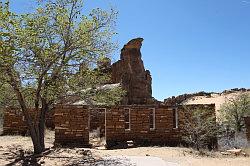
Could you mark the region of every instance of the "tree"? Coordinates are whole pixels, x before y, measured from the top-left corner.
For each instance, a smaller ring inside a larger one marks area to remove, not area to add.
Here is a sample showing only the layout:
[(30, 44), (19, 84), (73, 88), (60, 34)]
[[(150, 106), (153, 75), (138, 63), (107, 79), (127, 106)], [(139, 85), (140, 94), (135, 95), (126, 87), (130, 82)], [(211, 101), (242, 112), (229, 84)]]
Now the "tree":
[(183, 140), (189, 145), (195, 148), (199, 151), (201, 149), (205, 147), (207, 147), (210, 149), (217, 147), (217, 135), (219, 131), (217, 127), (215, 114), (211, 113), (211, 110), (196, 108), (198, 109), (190, 109), (187, 107), (185, 108), (184, 117), (184, 123), (185, 123)]
[(231, 128), (236, 132), (241, 132), (244, 126), (244, 121), (243, 117), (250, 113), (250, 94), (248, 93), (242, 93), (234, 97), (227, 99), (227, 100), (222, 106), (220, 110), (221, 116), (221, 121), (225, 124)]
[[(45, 0), (40, 2), (35, 12), (27, 14), (15, 14), (9, 10), (9, 0), (4, 3), (1, 0), (0, 9), (0, 82), (9, 86), (13, 92), (23, 113), (29, 129), (34, 148), (34, 153), (38, 154), (45, 150), (44, 139), (44, 128), (45, 114), (59, 99), (66, 98), (70, 95), (77, 95), (89, 102), (100, 99), (114, 103), (118, 101), (122, 95), (121, 88), (111, 89), (100, 88), (106, 83), (109, 77), (100, 70), (96, 69), (98, 60), (102, 59), (110, 55), (115, 48), (115, 44), (112, 41), (112, 37), (115, 33), (113, 29), (117, 13), (111, 9), (111, 11), (107, 12), (100, 9), (95, 9), (88, 15), (83, 15), (83, 2), (80, 0)], [(28, 108), (34, 108), (35, 112), (35, 117), (31, 116)], [(109, 93), (108, 98), (99, 96)]]

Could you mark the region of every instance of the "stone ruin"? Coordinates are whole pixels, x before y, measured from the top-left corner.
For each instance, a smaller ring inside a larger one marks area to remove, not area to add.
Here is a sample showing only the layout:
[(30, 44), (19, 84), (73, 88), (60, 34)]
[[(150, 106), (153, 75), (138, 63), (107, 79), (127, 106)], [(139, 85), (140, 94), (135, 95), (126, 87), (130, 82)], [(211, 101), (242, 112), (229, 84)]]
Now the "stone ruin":
[[(107, 145), (112, 146), (132, 140), (137, 144), (176, 145), (182, 142), (181, 138), (183, 133), (184, 124), (183, 115), (184, 107), (177, 104), (163, 104), (152, 97), (152, 78), (149, 70), (146, 70), (143, 63), (140, 49), (141, 49), (143, 38), (137, 38), (128, 42), (121, 50), (120, 60), (119, 60), (111, 65), (111, 61), (108, 59), (99, 63), (99, 67), (105, 72), (109, 73), (111, 76), (110, 84), (120, 83), (123, 88), (127, 92), (120, 105), (113, 107), (101, 107), (96, 109), (100, 110), (97, 112), (90, 109), (85, 105), (59, 104), (55, 106), (53, 115), (55, 127), (55, 144), (78, 146), (88, 146), (90, 142), (90, 132), (100, 126), (101, 134), (105, 136)], [(20, 127), (24, 127), (25, 132), (26, 130), (24, 120), (22, 115), (18, 115), (11, 110), (8, 110), (6, 114), (4, 127), (4, 130), (10, 134), (15, 126), (19, 126), (14, 133), (18, 133)], [(202, 107), (207, 107), (213, 114), (215, 111), (215, 104), (210, 105), (202, 105)], [(129, 122), (129, 129), (126, 127)], [(195, 108), (201, 106), (194, 105)], [(16, 116), (18, 121), (15, 121)]]
[[(144, 64), (142, 60), (142, 56), (140, 50), (142, 45), (143, 39), (141, 38), (131, 39), (121, 50), (120, 60), (112, 64), (110, 59), (106, 58), (103, 60), (98, 62), (98, 67), (104, 72), (110, 74), (111, 78), (109, 84), (115, 84), (120, 83), (123, 89), (127, 92), (120, 104), (123, 105), (142, 105), (157, 104), (157, 102), (152, 96), (152, 79), (149, 70), (145, 70)], [(17, 113), (16, 110), (14, 112), (8, 110), (5, 114), (5, 127), (4, 133), (11, 133), (13, 126), (11, 125), (13, 122), (13, 125), (20, 124), (20, 125), (13, 130), (13, 133), (27, 133), (27, 128), (24, 122), (23, 116)], [(104, 113), (102, 109), (102, 111), (90, 111), (91, 119), (96, 122), (91, 123), (90, 129), (96, 129), (99, 121), (103, 121), (104, 117)], [(77, 96), (71, 96), (67, 98), (60, 101), (65, 104), (77, 103), (79, 99)], [(50, 117), (54, 114), (50, 114), (47, 119), (51, 119), (48, 122), (50, 127), (54, 125), (53, 119)], [(20, 132), (17, 131), (20, 127)]]

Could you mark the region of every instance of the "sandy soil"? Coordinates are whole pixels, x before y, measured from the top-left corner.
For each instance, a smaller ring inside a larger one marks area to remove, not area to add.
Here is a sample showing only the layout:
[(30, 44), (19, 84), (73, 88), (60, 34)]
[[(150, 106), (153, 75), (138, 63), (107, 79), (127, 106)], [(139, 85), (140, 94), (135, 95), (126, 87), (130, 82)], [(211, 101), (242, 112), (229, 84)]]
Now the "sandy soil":
[(127, 157), (125, 156), (152, 157), (157, 157), (162, 159), (167, 162), (172, 163), (176, 163), (181, 166), (211, 166), (215, 165), (226, 166), (248, 166), (250, 162), (250, 158), (242, 156), (237, 157), (233, 156), (223, 156), (218, 152), (213, 154), (209, 157), (202, 157), (195, 154), (189, 149), (185, 148), (181, 148), (175, 147), (176, 148), (166, 147), (140, 147), (136, 148), (124, 149), (111, 150), (74, 148), (74, 149), (65, 148), (61, 148), (53, 149), (54, 132), (47, 132), (45, 141), (46, 143), (46, 147), (51, 148), (44, 156), (37, 159), (30, 157), (32, 153), (32, 145), (30, 137), (12, 136), (0, 136), (0, 165), (6, 165), (11, 163), (14, 165), (30, 164), (35, 165), (35, 164), (46, 165), (98, 165), (128, 166), (123, 163), (125, 162), (114, 159), (116, 156), (120, 156)]
[(197, 156), (194, 154), (190, 154), (190, 149), (182, 148), (160, 147), (138, 147), (140, 148), (125, 149), (113, 150), (109, 150), (95, 151), (95, 153), (100, 155), (101, 156), (150, 156), (162, 158), (164, 160), (168, 162), (178, 163), (181, 166), (211, 166), (215, 165), (226, 166), (248, 166), (250, 161), (250, 157), (233, 157), (235, 156), (225, 157), (223, 156), (218, 153), (213, 157), (201, 157), (197, 155)]
[(107, 159), (111, 159), (118, 160), (122, 161), (123, 159), (123, 165), (124, 163), (131, 166), (179, 166), (179, 164), (171, 162), (167, 162), (162, 159), (158, 157), (144, 156), (113, 156), (112, 157), (108, 157)]

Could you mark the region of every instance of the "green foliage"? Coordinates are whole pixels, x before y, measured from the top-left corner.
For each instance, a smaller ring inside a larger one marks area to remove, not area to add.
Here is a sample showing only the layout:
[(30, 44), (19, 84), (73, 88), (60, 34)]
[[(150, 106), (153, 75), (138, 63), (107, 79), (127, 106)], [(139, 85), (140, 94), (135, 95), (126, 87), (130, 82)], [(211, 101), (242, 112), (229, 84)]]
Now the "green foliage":
[(67, 84), (72, 91), (72, 95), (80, 96), (80, 99), (84, 101), (88, 104), (91, 105), (95, 104), (100, 105), (114, 105), (121, 100), (121, 97), (126, 93), (122, 89), (120, 85), (121, 84), (107, 84), (110, 80), (110, 79), (109, 75), (104, 73), (101, 69), (98, 68), (93, 70), (85, 67), (81, 67), (81, 70), (73, 77), (69, 80), (68, 79), (68, 84)]
[[(114, 28), (117, 13), (111, 9), (111, 11), (104, 11), (100, 9), (93, 9), (89, 15), (83, 14), (83, 4), (81, 0), (42, 0), (34, 13), (24, 14), (16, 14), (9, 11), (9, 1), (0, 3), (0, 83), (3, 87), (0, 93), (2, 105), (6, 106), (5, 101), (10, 100), (14, 106), (17, 100), (25, 117), (30, 132), (34, 147), (34, 152), (38, 154), (45, 150), (44, 137), (44, 133), (45, 113), (55, 104), (59, 102), (58, 100), (67, 98), (69, 96), (76, 95), (91, 104), (93, 102), (102, 102), (108, 105), (116, 103), (121, 97), (123, 93), (120, 87), (113, 89), (103, 89), (102, 86), (109, 82), (107, 74), (97, 69), (98, 65), (98, 60), (110, 56), (116, 45), (113, 43), (112, 38), (115, 33)], [(35, 108), (35, 115), (31, 116), (28, 110), (30, 108)]]
[(216, 119), (215, 115), (210, 111), (212, 110), (200, 109), (195, 109), (193, 110), (186, 108), (184, 113), (184, 117), (185, 123), (183, 140), (190, 145), (198, 150), (199, 150), (205, 147), (213, 148), (214, 147), (210, 147), (216, 142), (217, 135), (219, 131), (216, 123)]
[(220, 111), (221, 117), (220, 121), (224, 124), (228, 126), (235, 131), (240, 132), (244, 126), (244, 121), (243, 117), (247, 115), (250, 115), (250, 94), (248, 93), (242, 93), (234, 98), (228, 99), (225, 104), (223, 104)]
[(7, 84), (3, 84), (1, 85), (0, 86), (0, 110), (4, 110), (6, 106), (10, 106), (14, 107), (18, 105), (18, 102), (15, 96), (13, 91), (9, 85)]
[[(40, 106), (43, 99), (48, 103), (55, 103), (57, 99), (68, 96), (70, 92), (79, 95), (83, 98), (92, 100), (92, 99), (104, 101), (104, 97), (107, 103), (114, 103), (119, 100), (123, 92), (119, 88), (102, 91), (97, 91), (99, 86), (103, 85), (108, 82), (108, 76), (102, 73), (103, 77), (95, 70), (98, 59), (109, 56), (116, 47), (112, 40), (112, 36), (115, 34), (114, 27), (117, 13), (112, 8), (110, 12), (97, 9), (92, 10), (90, 14), (86, 15), (82, 13), (83, 5), (81, 0), (51, 0), (47, 1), (40, 1), (39, 5), (34, 13), (17, 15), (9, 11), (9, 1), (5, 3), (1, 2), (0, 13), (0, 25), (1, 30), (0, 45), (0, 79), (2, 83), (12, 85), (10, 74), (15, 79), (28, 107), (35, 106), (38, 102)], [(95, 93), (83, 93), (85, 89), (96, 89)], [(86, 68), (84, 72), (80, 70), (83, 64)], [(1, 91), (0, 93), (8, 93), (8, 91)]]

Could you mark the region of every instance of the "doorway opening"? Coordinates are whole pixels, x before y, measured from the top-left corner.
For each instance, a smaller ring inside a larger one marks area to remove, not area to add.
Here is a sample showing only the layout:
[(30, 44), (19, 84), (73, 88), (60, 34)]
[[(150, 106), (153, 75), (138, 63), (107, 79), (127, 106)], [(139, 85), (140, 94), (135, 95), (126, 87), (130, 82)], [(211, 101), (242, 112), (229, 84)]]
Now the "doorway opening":
[(90, 111), (89, 122), (89, 142), (92, 146), (94, 148), (105, 148), (106, 143), (105, 134), (105, 118), (106, 108), (99, 108), (95, 109), (91, 109)]

